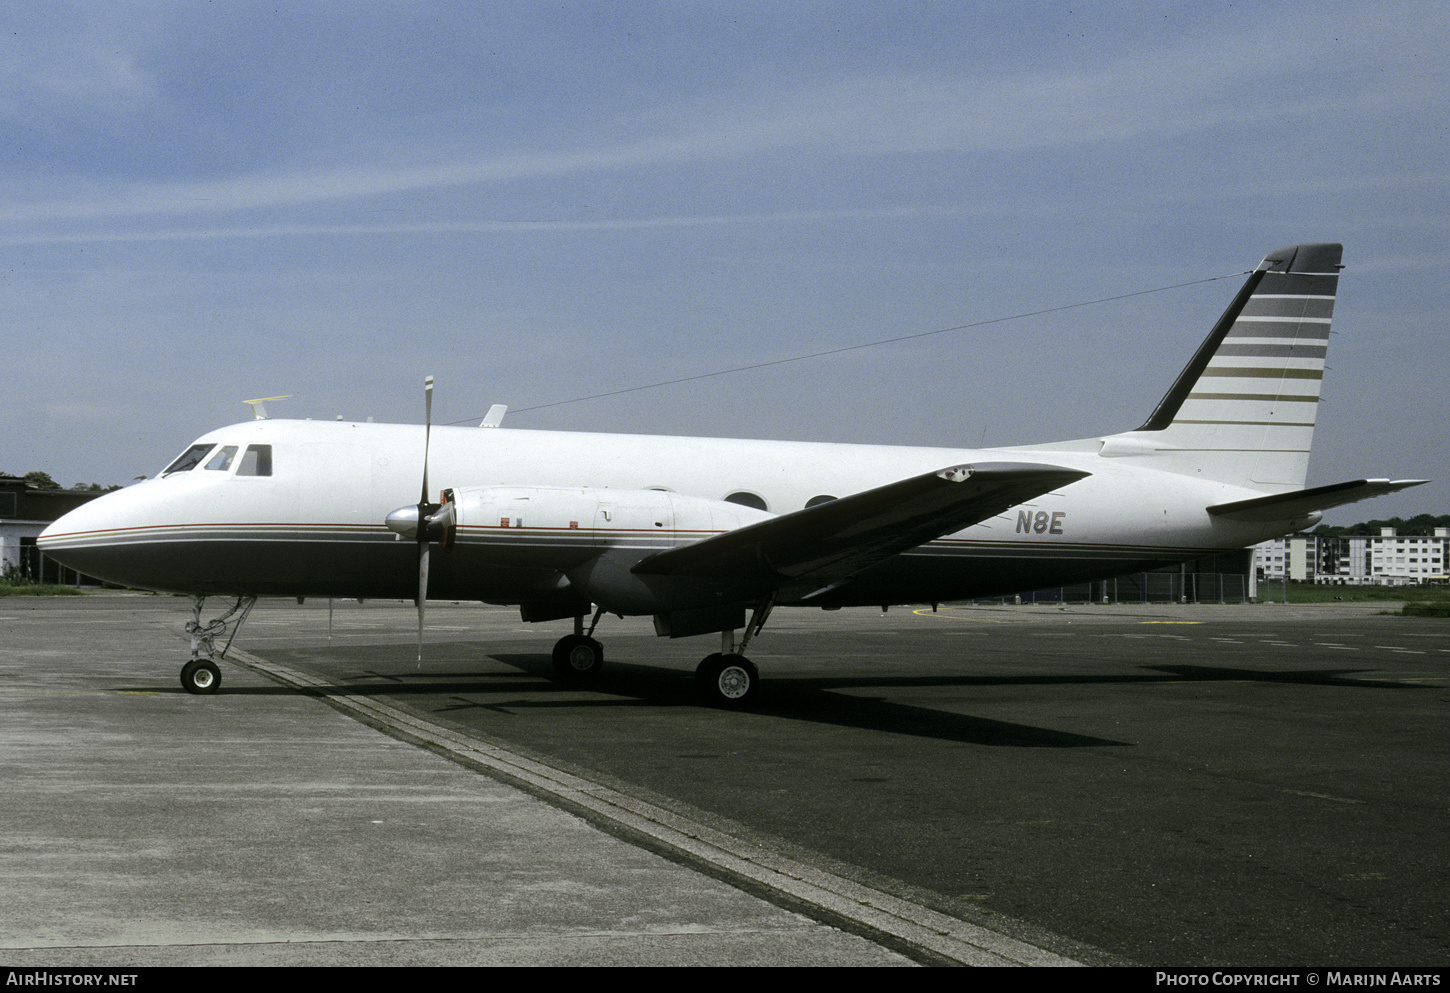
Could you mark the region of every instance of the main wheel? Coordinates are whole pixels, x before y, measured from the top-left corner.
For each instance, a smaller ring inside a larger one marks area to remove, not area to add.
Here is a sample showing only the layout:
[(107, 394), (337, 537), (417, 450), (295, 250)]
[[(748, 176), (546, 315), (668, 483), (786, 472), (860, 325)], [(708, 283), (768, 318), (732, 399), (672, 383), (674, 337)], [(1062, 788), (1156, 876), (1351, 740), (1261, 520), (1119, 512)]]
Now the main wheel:
[(581, 635), (568, 635), (558, 641), (554, 647), (552, 657), (554, 666), (561, 674), (572, 677), (592, 676), (601, 670), (603, 662), (603, 652), (601, 644), (594, 639)]
[(181, 684), (188, 693), (203, 695), (215, 693), (220, 685), (221, 677), (218, 667), (209, 659), (195, 659), (187, 663), (181, 671)]
[(734, 654), (723, 655), (717, 653), (709, 656), (701, 662), (696, 671), (696, 690), (703, 703), (713, 706), (726, 707), (741, 707), (753, 701), (757, 696), (760, 679), (757, 667), (745, 657)]

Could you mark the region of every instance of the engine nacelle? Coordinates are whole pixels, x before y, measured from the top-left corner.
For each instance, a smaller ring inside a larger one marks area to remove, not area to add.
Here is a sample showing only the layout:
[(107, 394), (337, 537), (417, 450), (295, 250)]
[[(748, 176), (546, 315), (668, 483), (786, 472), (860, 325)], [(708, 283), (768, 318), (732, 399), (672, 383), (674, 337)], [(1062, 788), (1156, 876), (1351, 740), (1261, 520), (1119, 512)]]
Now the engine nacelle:
[(464, 534), (492, 530), (521, 529), (529, 531), (590, 531), (605, 546), (630, 537), (653, 535), (663, 539), (659, 547), (684, 544), (774, 516), (767, 512), (723, 501), (687, 496), (663, 490), (627, 490), (591, 487), (492, 486), (455, 488), (446, 492), (453, 509), (453, 524)]
[(483, 549), (494, 566), (556, 569), (579, 596), (620, 614), (650, 614), (712, 605), (738, 597), (740, 591), (729, 581), (634, 575), (629, 568), (648, 555), (773, 517), (771, 513), (740, 505), (661, 490), (629, 490), (590, 487), (492, 486), (455, 488), (446, 494), (451, 513), (444, 545)]

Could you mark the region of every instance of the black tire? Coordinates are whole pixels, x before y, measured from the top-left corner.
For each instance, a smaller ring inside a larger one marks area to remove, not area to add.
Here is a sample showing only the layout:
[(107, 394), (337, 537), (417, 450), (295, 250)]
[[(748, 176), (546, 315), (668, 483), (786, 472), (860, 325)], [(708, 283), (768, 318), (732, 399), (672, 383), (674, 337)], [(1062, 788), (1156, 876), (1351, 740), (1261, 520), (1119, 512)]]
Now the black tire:
[(182, 669), (180, 679), (183, 687), (189, 694), (206, 695), (215, 693), (220, 686), (221, 676), (219, 669), (210, 659), (197, 659), (189, 662)]
[(734, 654), (723, 655), (717, 653), (709, 656), (701, 662), (696, 671), (696, 689), (702, 703), (711, 706), (730, 708), (739, 708), (752, 703), (758, 696), (760, 677), (757, 667), (745, 657)]
[(554, 647), (552, 656), (554, 668), (561, 674), (573, 678), (589, 677), (599, 673), (603, 664), (603, 652), (601, 644), (594, 639), (580, 635), (569, 635), (559, 640)]

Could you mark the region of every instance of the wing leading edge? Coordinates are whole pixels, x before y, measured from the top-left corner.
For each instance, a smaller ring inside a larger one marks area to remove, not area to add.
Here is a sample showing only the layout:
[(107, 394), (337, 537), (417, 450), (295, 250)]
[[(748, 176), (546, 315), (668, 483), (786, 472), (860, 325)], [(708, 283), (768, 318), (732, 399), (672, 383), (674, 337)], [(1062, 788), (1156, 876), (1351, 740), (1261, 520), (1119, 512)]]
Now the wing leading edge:
[(812, 595), (840, 585), (872, 564), (999, 514), (1014, 506), (1090, 475), (1084, 471), (1053, 465), (1002, 462), (957, 465), (899, 481), (648, 556), (631, 567), (633, 573), (767, 581), (795, 588), (796, 595)]

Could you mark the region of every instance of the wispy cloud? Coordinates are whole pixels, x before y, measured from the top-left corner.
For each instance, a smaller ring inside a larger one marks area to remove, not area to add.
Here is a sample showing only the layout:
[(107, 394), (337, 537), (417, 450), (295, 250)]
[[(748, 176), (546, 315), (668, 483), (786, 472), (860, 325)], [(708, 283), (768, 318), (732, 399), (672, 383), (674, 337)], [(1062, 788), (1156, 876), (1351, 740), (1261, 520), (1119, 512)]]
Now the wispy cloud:
[(537, 220), (371, 224), (252, 225), (225, 227), (146, 229), (68, 233), (38, 232), (0, 237), (0, 245), (192, 241), (219, 239), (250, 239), (402, 235), (485, 234), (535, 234), (707, 227), (712, 226), (817, 223), (951, 215), (960, 212), (951, 208), (904, 208), (785, 212), (595, 220)]
[[(1339, 39), (1307, 37), (1288, 45), (1282, 37), (1239, 35), (1206, 45), (1201, 37), (1080, 66), (1042, 66), (1006, 74), (989, 72), (873, 74), (773, 92), (733, 93), (636, 112), (651, 133), (627, 143), (599, 137), (620, 132), (607, 121), (594, 133), (560, 137), (560, 148), (473, 157), (459, 156), (429, 165), (368, 164), (269, 171), (191, 182), (132, 182), (124, 186), (75, 183), (70, 195), (0, 204), (0, 222), (12, 225), (43, 225), (130, 217), (199, 216), (359, 201), (394, 194), (781, 154), (875, 156), (929, 152), (1019, 152), (1097, 142), (1118, 142), (1262, 120), (1385, 110), (1397, 97), (1393, 85), (1362, 84), (1357, 91), (1330, 93), (1298, 90), (1295, 77), (1306, 67), (1333, 57)], [(93, 52), (72, 85), (93, 88), (122, 100), (146, 87), (124, 54), (110, 64)], [(40, 65), (56, 63), (53, 53), (24, 71), (30, 89), (46, 85)], [(1374, 36), (1354, 42), (1373, 51)], [(200, 234), (152, 234), (148, 237), (196, 237)]]
[[(850, 154), (949, 151), (1013, 152), (1171, 134), (1266, 121), (1301, 121), (1316, 115), (1331, 120), (1385, 111), (1426, 99), (1424, 87), (1446, 82), (1450, 72), (1431, 39), (1445, 33), (1443, 24), (1365, 17), (1355, 32), (1314, 33), (1312, 21), (1285, 20), (1289, 32), (1240, 33), (1211, 37), (1194, 36), (1068, 65), (1041, 65), (1007, 72), (969, 67), (957, 74), (928, 73), (859, 77), (733, 103), (677, 110), (692, 141), (725, 150), (812, 146)], [(1426, 60), (1406, 62), (1404, 37), (1419, 30)], [(1401, 83), (1407, 72), (1416, 75), (1417, 88), (1409, 93)], [(1356, 67), (1335, 77), (1332, 68), (1342, 62)], [(1324, 79), (1336, 78), (1337, 88), (1325, 88)]]

